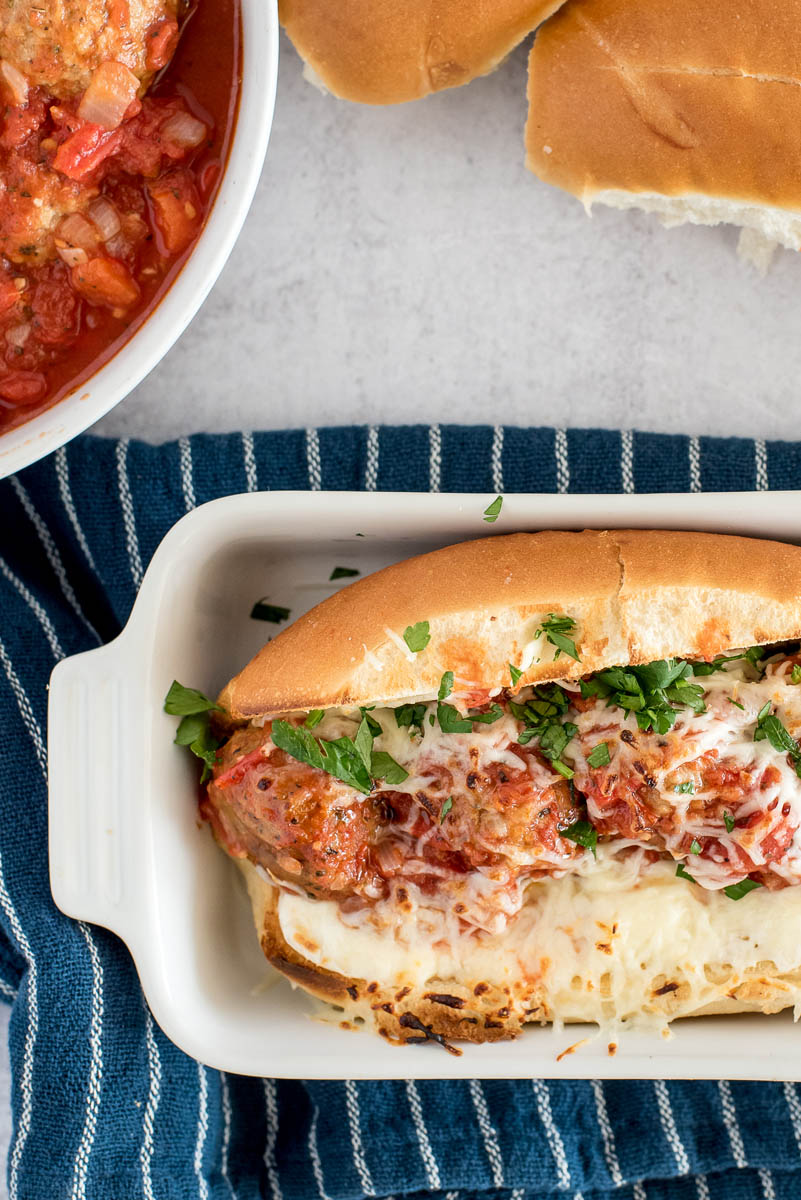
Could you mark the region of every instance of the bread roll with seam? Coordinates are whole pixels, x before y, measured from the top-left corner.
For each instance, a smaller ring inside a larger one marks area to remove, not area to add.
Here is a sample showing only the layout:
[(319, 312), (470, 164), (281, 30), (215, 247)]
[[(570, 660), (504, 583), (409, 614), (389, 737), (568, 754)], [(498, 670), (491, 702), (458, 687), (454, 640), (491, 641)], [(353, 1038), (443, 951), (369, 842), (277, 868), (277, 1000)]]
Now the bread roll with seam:
[[(801, 640), (801, 548), (751, 539), (661, 530), (503, 535), (452, 546), (385, 569), (338, 592), (276, 636), (219, 695), (229, 736), (202, 808), (220, 842), (245, 871), (260, 943), (269, 961), (301, 988), (344, 1009), (344, 1021), (363, 1020), (391, 1041), (490, 1041), (517, 1035), (529, 1022), (663, 1023), (681, 1015), (773, 1011), (801, 1005), (801, 754), (794, 738), (801, 726), (801, 655), (786, 643)], [(359, 739), (367, 725), (369, 707), (371, 747), (399, 769), (359, 789), (278, 745), (290, 726), (319, 745)], [(546, 708), (562, 704), (555, 726)]]
[(339, 98), (374, 105), (397, 104), (468, 83), (475, 77), (491, 73), (539, 23), (557, 9), (561, 0), (475, 0), (467, 4), (454, 0), (397, 0), (342, 0), (334, 6), (326, 0), (279, 0), (279, 15), (287, 33), (306, 64), (311, 78)]
[(743, 244), (776, 243), (797, 250), (801, 245), (801, 80), (796, 49), (801, 33), (801, 4), (796, 0), (743, 0), (735, 5), (701, 6), (691, 0), (572, 0), (538, 31), (530, 57), (527, 162), (540, 178), (573, 193), (588, 208), (597, 203), (655, 213), (667, 225), (730, 223), (744, 228)]

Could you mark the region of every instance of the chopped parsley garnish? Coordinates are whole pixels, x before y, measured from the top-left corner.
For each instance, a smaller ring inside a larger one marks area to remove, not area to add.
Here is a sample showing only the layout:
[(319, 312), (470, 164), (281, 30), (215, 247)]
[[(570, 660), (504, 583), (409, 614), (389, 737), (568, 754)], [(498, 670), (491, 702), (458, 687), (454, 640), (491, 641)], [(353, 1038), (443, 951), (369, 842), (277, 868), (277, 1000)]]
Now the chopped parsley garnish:
[(697, 839), (693, 839), (690, 848), (690, 853), (696, 855), (700, 854), (702, 850), (701, 844), (699, 843)]
[(392, 786), (402, 783), (408, 778), (408, 772), (385, 751), (373, 751), (371, 758), (371, 773), (373, 778), (382, 780)]
[(472, 720), (462, 716), (454, 706), (440, 701), (437, 707), (437, 717), (442, 733), (472, 733)]
[(469, 719), (474, 723), (487, 724), (493, 724), (503, 716), (503, 710), (497, 703), (493, 703), (488, 712), (479, 712), (471, 711), (468, 715)]
[(380, 726), (364, 712), (355, 737), (349, 738), (344, 736), (331, 741), (318, 739), (304, 726), (295, 726), (284, 720), (274, 720), (271, 730), (271, 738), (274, 744), (297, 760), (324, 771), (364, 794), (372, 792), (374, 779), (382, 779), (391, 784), (402, 783), (409, 775), (387, 752), (373, 750), (374, 735), (371, 726)]
[(569, 694), (556, 684), (548, 684), (532, 688), (532, 696), (523, 704), (510, 701), (509, 708), (515, 718), (524, 723), (525, 727), (518, 736), (518, 743), (525, 746), (535, 738), (539, 740), (541, 753), (550, 760), (552, 766), (567, 779), (572, 779), (574, 771), (562, 761), (561, 756), (565, 748), (577, 731), (577, 727), (571, 722), (562, 723), (561, 718), (567, 713), (570, 703)]
[(796, 685), (801, 684), (801, 665), (797, 664), (794, 664), (791, 671), (790, 680), (791, 684)]
[(723, 816), (724, 824), (727, 832), (730, 833), (735, 829), (735, 818), (729, 813), (724, 810)]
[(421, 732), (427, 709), (427, 705), (423, 703), (401, 705), (393, 710), (396, 723), (399, 728), (416, 728)]
[(517, 685), (524, 672), (510, 663), (508, 663), (511, 680), (513, 686)]
[(492, 501), (484, 512), (483, 517), (484, 521), (488, 523), (494, 523), (500, 515), (503, 503), (503, 496), (499, 495)]
[(338, 566), (333, 569), (328, 581), (334, 581), (343, 578), (348, 578), (357, 576), (361, 573), (359, 569)]
[(691, 882), (696, 883), (695, 879), (688, 872), (682, 863), (677, 863), (676, 876)]
[(291, 609), (266, 603), (267, 599), (266, 597), (258, 601), (253, 607), (250, 614), (251, 619), (264, 621), (277, 624), (287, 620), (290, 615)]
[(441, 809), (439, 823), (442, 824), (453, 806), (453, 797), (449, 796), (444, 802)]
[(745, 711), (744, 705), (740, 702), (736, 700), (732, 697), (728, 697), (730, 703), (735, 706), (740, 710)]
[(590, 850), (595, 858), (597, 858), (596, 850), (598, 838), (597, 830), (587, 821), (579, 820), (568, 827), (559, 831), (559, 836)]
[(428, 621), (422, 621), (412, 626), (408, 626), (404, 632), (403, 639), (410, 651), (414, 653), (418, 653), (424, 650), (430, 642), (430, 626)]
[(779, 718), (770, 712), (771, 704), (769, 700), (759, 712), (754, 737), (755, 742), (767, 739), (776, 751), (789, 755), (798, 775), (801, 776), (801, 746), (790, 734)]
[(164, 709), (168, 714), (181, 716), (194, 715), (214, 711), (223, 711), (215, 701), (211, 700), (198, 690), (185, 687), (174, 679), (164, 700)]
[(187, 746), (204, 764), (200, 782), (206, 782), (216, 762), (218, 749), (222, 743), (212, 733), (210, 727), (210, 712), (224, 710), (198, 690), (185, 687), (177, 681), (173, 681), (165, 698), (164, 709), (168, 714), (182, 717), (174, 740), (175, 744)]
[(567, 636), (575, 630), (576, 626), (575, 620), (567, 616), (550, 613), (533, 634), (535, 639), (544, 636), (549, 643), (556, 647), (555, 661), (564, 653), (578, 662), (581, 662), (574, 640)]
[(767, 648), (762, 646), (755, 646), (748, 649), (743, 657), (756, 669), (759, 670), (760, 674), (764, 674), (764, 668), (762, 661), (765, 657), (767, 653)]
[(587, 757), (587, 763), (592, 768), (596, 768), (610, 764), (610, 756), (608, 744), (604, 741), (595, 746)]
[(324, 715), (324, 710), (320, 709), (316, 709), (310, 711), (307, 715), (304, 724), (310, 730), (316, 727), (321, 721)]
[(694, 794), (694, 785), (692, 781), (686, 781), (680, 784), (679, 784), (674, 787), (674, 792), (682, 794)]
[(607, 700), (607, 707), (616, 706), (634, 714), (639, 728), (644, 731), (653, 730), (663, 735), (674, 725), (680, 707), (688, 707), (697, 714), (706, 711), (702, 686), (687, 682), (693, 670), (692, 664), (683, 660), (669, 659), (626, 668), (615, 667), (600, 671), (588, 681), (580, 681), (581, 693), (584, 698), (596, 696)]
[(737, 883), (726, 887), (723, 890), (726, 896), (731, 900), (736, 901), (741, 899), (750, 892), (765, 885), (749, 878), (745, 878)]
[(438, 693), (438, 698), (441, 702), (446, 699), (453, 691), (454, 677), (453, 672), (449, 671), (443, 674)]

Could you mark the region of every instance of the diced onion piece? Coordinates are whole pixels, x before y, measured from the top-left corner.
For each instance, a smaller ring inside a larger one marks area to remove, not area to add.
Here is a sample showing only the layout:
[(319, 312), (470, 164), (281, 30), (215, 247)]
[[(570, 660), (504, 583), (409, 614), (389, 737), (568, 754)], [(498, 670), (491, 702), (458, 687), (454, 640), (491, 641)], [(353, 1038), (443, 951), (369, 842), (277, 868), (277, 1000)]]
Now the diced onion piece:
[(55, 230), (56, 246), (60, 249), (59, 243), (63, 242), (68, 248), (79, 248), (85, 251), (87, 255), (96, 252), (98, 245), (98, 232), (94, 224), (78, 213), (74, 213), (63, 218)]
[(128, 107), (136, 98), (139, 87), (139, 80), (127, 67), (117, 62), (105, 62), (95, 70), (78, 107), (78, 116), (90, 123), (98, 125), (108, 130), (116, 129), (121, 123)]
[(13, 346), (20, 348), (24, 346), (31, 332), (31, 323), (23, 323), (13, 327), (6, 331), (6, 341)]
[(130, 250), (129, 243), (122, 233), (118, 233), (111, 238), (106, 242), (106, 250), (113, 258), (124, 259)]
[(120, 217), (113, 203), (101, 195), (88, 206), (87, 213), (96, 226), (103, 242), (107, 242), (114, 237), (120, 231), (121, 225)]
[(11, 101), (14, 106), (23, 106), (27, 104), (29, 87), (27, 77), (12, 64), (6, 60), (0, 60), (0, 75), (10, 94)]
[(82, 265), (88, 262), (88, 254), (84, 249), (77, 247), (64, 246), (62, 247), (57, 247), (57, 253), (62, 260), (68, 267), (72, 267)]
[(179, 111), (170, 116), (161, 126), (161, 134), (179, 147), (186, 149), (194, 148), (200, 145), (206, 138), (208, 134), (207, 126), (189, 112)]

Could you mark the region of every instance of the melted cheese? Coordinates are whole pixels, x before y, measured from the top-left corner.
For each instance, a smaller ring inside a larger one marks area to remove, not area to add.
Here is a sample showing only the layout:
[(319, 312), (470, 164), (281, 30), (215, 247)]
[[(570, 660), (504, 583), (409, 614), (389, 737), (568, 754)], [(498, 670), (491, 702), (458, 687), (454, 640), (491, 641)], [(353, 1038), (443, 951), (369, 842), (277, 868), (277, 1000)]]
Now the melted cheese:
[[(728, 665), (725, 671), (695, 680), (703, 685), (706, 711), (697, 715), (689, 709), (681, 709), (673, 728), (666, 736), (639, 733), (635, 717), (600, 701), (572, 718), (580, 731), (565, 753), (576, 768), (576, 784), (580, 790), (590, 771), (585, 756), (599, 741), (606, 740), (611, 756), (609, 771), (633, 777), (649, 747), (666, 747), (661, 766), (651, 764), (655, 798), (674, 809), (678, 819), (676, 832), (665, 837), (666, 848), (677, 858), (686, 858), (681, 846), (688, 836), (699, 839), (714, 838), (720, 844), (713, 857), (687, 856), (687, 868), (702, 886), (716, 890), (733, 883), (732, 863), (737, 863), (737, 846), (742, 847), (757, 867), (767, 865), (760, 843), (783, 823), (798, 830), (779, 863), (771, 862), (769, 868), (791, 883), (801, 883), (801, 781), (786, 755), (777, 751), (768, 740), (753, 741), (758, 715), (767, 702), (791, 732), (801, 730), (801, 688), (790, 683), (787, 660), (771, 665), (761, 679), (742, 660)], [(736, 807), (737, 821), (756, 813), (764, 815), (758, 829), (726, 830), (720, 818), (711, 821), (689, 811), (691, 805), (716, 800), (716, 790), (677, 793), (674, 782), (682, 767), (712, 751), (721, 765), (749, 772), (750, 792)], [(587, 808), (592, 821), (603, 819), (604, 812), (590, 796)], [(623, 742), (620, 734), (627, 729), (634, 743)]]
[(603, 1023), (649, 1018), (658, 1022), (731, 999), (733, 992), (773, 1010), (792, 1005), (801, 1008), (801, 888), (755, 892), (738, 903), (677, 879), (670, 863), (643, 864), (639, 851), (622, 856), (599, 846), (598, 861), (574, 873), (529, 885), (524, 905), (501, 935), (458, 932), (448, 914), (429, 908), (419, 895), (404, 913), (387, 903), (357, 914), (343, 914), (334, 902), (320, 902), (289, 894), (279, 896), (278, 916), (283, 936), (292, 947), (319, 966), (357, 980), (378, 981), (382, 987), (408, 986), (419, 989), (443, 980), (472, 987), (480, 981), (511, 988), (524, 1011), (527, 996), (542, 1005), (551, 1019)]

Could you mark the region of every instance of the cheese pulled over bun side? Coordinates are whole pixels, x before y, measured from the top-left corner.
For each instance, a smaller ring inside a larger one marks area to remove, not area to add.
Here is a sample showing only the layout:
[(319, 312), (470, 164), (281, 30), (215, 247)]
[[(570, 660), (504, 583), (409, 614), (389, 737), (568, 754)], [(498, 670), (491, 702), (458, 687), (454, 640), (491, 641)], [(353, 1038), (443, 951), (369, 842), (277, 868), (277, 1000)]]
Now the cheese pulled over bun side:
[(328, 0), (280, 0), (280, 19), (299, 53), (325, 88), (340, 98), (375, 105), (393, 104), (417, 99), (437, 91), (466, 84), (474, 78), (491, 72), (537, 25), (557, 9), (561, 0), (473, 0), (465, 5), (463, 0), (342, 0), (334, 5)]
[[(523, 672), (518, 685), (577, 678), (610, 666), (642, 663), (669, 657), (709, 658), (737, 647), (801, 638), (801, 548), (774, 542), (720, 535), (658, 531), (511, 534), (462, 543), (390, 566), (341, 590), (304, 615), (264, 647), (221, 693), (219, 701), (233, 721), (304, 711), (435, 698), (443, 673), (454, 672), (454, 693), (490, 692), (510, 686), (510, 664)], [(539, 629), (551, 613), (570, 617), (580, 662), (556, 650)], [(423, 650), (412, 651), (404, 640), (406, 630), (427, 621), (429, 639)]]
[(773, 1013), (801, 1005), (801, 955), (796, 934), (801, 920), (801, 888), (750, 894), (747, 904), (733, 903), (720, 893), (704, 893), (676, 877), (671, 866), (661, 863), (635, 883), (611, 863), (600, 862), (598, 871), (533, 885), (531, 899), (502, 936), (434, 952), (429, 931), (408, 924), (381, 933), (342, 922), (333, 904), (278, 892), (253, 865), (242, 862), (262, 950), (270, 963), (293, 983), (317, 998), (342, 1008), (346, 1019), (359, 1019), (392, 1041), (409, 1042), (437, 1039), (483, 1042), (516, 1037), (527, 1024), (591, 1022), (609, 1028), (620, 1020), (656, 1029), (679, 1017), (750, 1012)]
[(745, 0), (735, 5), (705, 6), (686, 0), (572, 0), (538, 32), (530, 58), (527, 164), (539, 177), (576, 195), (587, 207), (597, 202), (621, 208), (639, 207), (662, 216), (666, 223), (737, 224), (797, 250), (801, 243), (801, 76), (795, 51), (801, 31), (800, 0)]

